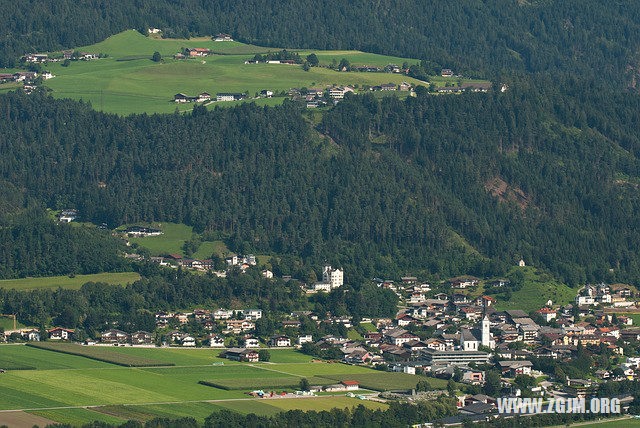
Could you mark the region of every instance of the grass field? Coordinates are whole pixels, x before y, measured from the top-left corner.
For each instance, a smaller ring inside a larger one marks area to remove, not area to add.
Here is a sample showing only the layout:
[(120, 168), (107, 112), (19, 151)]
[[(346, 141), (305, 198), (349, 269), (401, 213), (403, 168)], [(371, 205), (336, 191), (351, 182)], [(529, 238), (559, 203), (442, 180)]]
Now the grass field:
[[(155, 256), (171, 254), (179, 254), (184, 256), (183, 246), (185, 242), (191, 239), (194, 234), (192, 227), (184, 224), (168, 223), (148, 223), (150, 224), (139, 223), (138, 225), (146, 226), (159, 229), (163, 231), (162, 235), (157, 236), (134, 238), (129, 238), (129, 241), (147, 249)], [(209, 258), (214, 252), (222, 257), (229, 252), (223, 241), (204, 241), (193, 256), (194, 258), (203, 259)], [(126, 226), (121, 227), (123, 230)]]
[(78, 289), (87, 282), (100, 282), (115, 285), (124, 285), (134, 282), (140, 278), (139, 274), (135, 272), (118, 272), (116, 273), (106, 273), (83, 275), (77, 275), (73, 277), (65, 276), (59, 276), (0, 280), (0, 288), (21, 290), (57, 288), (72, 289)]
[[(214, 42), (206, 38), (190, 40), (163, 40), (144, 36), (135, 31), (125, 31), (94, 45), (78, 48), (83, 51), (108, 54), (109, 58), (90, 61), (77, 61), (64, 68), (61, 63), (51, 63), (47, 67), (56, 77), (45, 82), (55, 97), (88, 100), (95, 109), (121, 114), (140, 113), (168, 113), (192, 110), (192, 105), (176, 105), (173, 101), (173, 95), (180, 92), (193, 96), (204, 91), (214, 94), (218, 92), (246, 92), (251, 96), (263, 89), (286, 91), (293, 87), (319, 87), (336, 84), (341, 85), (378, 85), (384, 83), (400, 83), (404, 81), (416, 84), (421, 82), (401, 74), (379, 73), (340, 73), (324, 67), (315, 67), (305, 72), (300, 66), (273, 64), (244, 64), (245, 60), (252, 58), (254, 53), (278, 50), (274, 48), (263, 48), (235, 42)], [(324, 64), (346, 58), (355, 65), (372, 65), (383, 66), (390, 63), (417, 62), (403, 58), (392, 57), (355, 51), (314, 51)], [(207, 47), (221, 54), (198, 59), (174, 60), (171, 56), (183, 47)], [(281, 103), (283, 98), (257, 99), (256, 104), (271, 105)], [(156, 63), (148, 59), (156, 50), (165, 56), (162, 62)], [(446, 78), (434, 77), (435, 85), (444, 85)], [(223, 102), (213, 104), (225, 106), (236, 104)], [(312, 51), (300, 51), (304, 55)], [(458, 79), (447, 79), (453, 82)]]
[(65, 369), (72, 368), (96, 368), (113, 367), (106, 363), (92, 360), (78, 356), (68, 355), (58, 353), (54, 353), (46, 350), (28, 346), (20, 345), (0, 345), (0, 368), (4, 369), (23, 368), (28, 368), (40, 370)]
[[(158, 416), (171, 418), (189, 416), (202, 420), (212, 412), (224, 408), (240, 412), (268, 415), (287, 409), (322, 410), (338, 407), (348, 407), (360, 404), (377, 407), (385, 405), (338, 396), (325, 396), (307, 399), (272, 399), (250, 400), (245, 392), (261, 384), (278, 386), (291, 381), (294, 388), (302, 377), (307, 377), (311, 383), (334, 383), (332, 374), (351, 378), (360, 374), (381, 375), (369, 369), (341, 364), (299, 362), (247, 364), (226, 362), (216, 366), (218, 350), (188, 350), (165, 348), (125, 348), (93, 347), (101, 356), (112, 360), (115, 354), (128, 363), (135, 357), (178, 363), (178, 366), (135, 368), (123, 367), (87, 358), (21, 345), (2, 345), (0, 349), (0, 366), (17, 362), (31, 366), (33, 370), (9, 370), (0, 378), (0, 410), (25, 410), (35, 415), (52, 420), (76, 425), (93, 420), (115, 423), (130, 419), (148, 420)], [(304, 360), (294, 350), (273, 350), (272, 357), (282, 360)], [(226, 390), (197, 383), (204, 379), (231, 385), (241, 383), (245, 390)], [(3, 415), (17, 415), (13, 413), (0, 413), (0, 425)], [(68, 409), (52, 409), (67, 406), (73, 407)]]
[(377, 391), (411, 389), (415, 388), (419, 380), (426, 380), (430, 383), (432, 387), (440, 389), (445, 388), (447, 382), (441, 379), (433, 378), (427, 378), (420, 376), (402, 373), (380, 372), (371, 372), (369, 373), (347, 374), (327, 375), (326, 377), (336, 381), (353, 380), (358, 381), (363, 388)]
[(120, 352), (113, 350), (113, 348), (93, 346), (83, 346), (71, 343), (39, 342), (28, 343), (27, 346), (53, 352), (73, 355), (104, 362), (127, 367), (142, 367), (165, 366), (173, 365), (173, 363)]
[(500, 295), (497, 296), (496, 310), (522, 309), (526, 312), (539, 309), (545, 305), (549, 299), (554, 305), (570, 303), (575, 298), (577, 291), (558, 281), (548, 274), (531, 267), (517, 267), (525, 273), (524, 285), (521, 290), (513, 293), (509, 301), (500, 300)]
[[(299, 384), (302, 378), (297, 376), (282, 376), (284, 377), (256, 378), (239, 379), (237, 378), (210, 380), (202, 380), (201, 384), (227, 390), (245, 390), (258, 389), (271, 390), (280, 389), (294, 390), (299, 388)], [(332, 379), (316, 376), (307, 378), (311, 385), (326, 385), (336, 383)]]

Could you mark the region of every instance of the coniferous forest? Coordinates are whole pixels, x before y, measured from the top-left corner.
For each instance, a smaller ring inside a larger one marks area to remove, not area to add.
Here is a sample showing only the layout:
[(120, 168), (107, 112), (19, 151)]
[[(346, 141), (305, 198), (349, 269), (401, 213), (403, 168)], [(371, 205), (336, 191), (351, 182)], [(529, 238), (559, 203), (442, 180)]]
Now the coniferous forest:
[(394, 98), (350, 97), (324, 115), (321, 123), (312, 127), (303, 110), (292, 102), (272, 109), (246, 105), (230, 109), (196, 110), (190, 115), (116, 116), (99, 113), (80, 103), (14, 93), (0, 98), (2, 147), (1, 176), (14, 189), (14, 205), (77, 206), (88, 221), (115, 225), (154, 220), (184, 222), (201, 231), (214, 230), (227, 234), (234, 247), (245, 251), (295, 254), (310, 260), (330, 260), (353, 267), (354, 274), (367, 279), (379, 272), (423, 271), (443, 275), (470, 273), (489, 276), (501, 274), (520, 257), (550, 270), (571, 284), (600, 280), (635, 281), (640, 277), (638, 254), (630, 243), (638, 241), (639, 174), (637, 124), (638, 98), (635, 94), (611, 91), (573, 78), (522, 80), (510, 91), (447, 97), (420, 96), (401, 101)]

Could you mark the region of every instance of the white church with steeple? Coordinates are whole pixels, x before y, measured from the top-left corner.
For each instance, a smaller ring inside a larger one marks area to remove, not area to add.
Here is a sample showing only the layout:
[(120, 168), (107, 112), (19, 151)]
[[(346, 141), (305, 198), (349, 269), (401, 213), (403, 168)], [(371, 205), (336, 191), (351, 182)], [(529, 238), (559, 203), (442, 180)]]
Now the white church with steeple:
[(488, 316), (485, 314), (482, 320), (480, 328), (469, 329), (465, 328), (461, 329), (460, 340), (460, 346), (463, 351), (477, 351), (480, 345), (494, 349), (495, 347), (495, 341), (492, 337), (490, 330), (490, 322)]

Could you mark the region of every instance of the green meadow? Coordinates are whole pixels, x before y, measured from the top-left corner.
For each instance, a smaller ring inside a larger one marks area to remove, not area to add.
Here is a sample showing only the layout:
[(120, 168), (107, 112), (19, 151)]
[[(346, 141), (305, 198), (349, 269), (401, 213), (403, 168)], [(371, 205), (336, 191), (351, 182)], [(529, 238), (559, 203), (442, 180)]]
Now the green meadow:
[(571, 302), (575, 298), (577, 291), (558, 281), (549, 274), (535, 268), (527, 266), (514, 268), (520, 270), (524, 273), (524, 286), (519, 291), (513, 292), (510, 300), (506, 301), (502, 299), (502, 295), (493, 295), (498, 299), (495, 305), (497, 310), (521, 309), (528, 313), (533, 310), (537, 310), (546, 305), (547, 301), (551, 300), (554, 305), (565, 304)]
[[(272, 350), (273, 360), (297, 362), (248, 364), (225, 361), (222, 365), (217, 357), (220, 351), (211, 349), (135, 348), (93, 347), (91, 353), (100, 353), (103, 360), (126, 357), (125, 361), (142, 360), (158, 360), (177, 365), (161, 367), (124, 367), (84, 357), (19, 345), (0, 345), (0, 368), (6, 368), (7, 372), (0, 375), (0, 410), (24, 410), (55, 421), (77, 425), (93, 420), (116, 422), (133, 418), (145, 421), (157, 416), (168, 417), (193, 416), (202, 420), (212, 412), (224, 408), (244, 413), (271, 414), (290, 409), (321, 410), (362, 404), (379, 408), (387, 405), (348, 398), (342, 395), (297, 399), (250, 399), (246, 392), (264, 385), (292, 390), (304, 376), (314, 383), (328, 384), (340, 379), (368, 375), (375, 378), (381, 374), (366, 368), (333, 363), (309, 363), (307, 357), (290, 350)], [(225, 389), (199, 384), (204, 380), (229, 387)], [(395, 374), (391, 374), (387, 381), (391, 381)], [(4, 413), (0, 413), (0, 425)]]
[(125, 285), (137, 281), (141, 276), (135, 272), (119, 272), (117, 273), (106, 273), (83, 275), (77, 275), (72, 277), (66, 276), (59, 276), (0, 280), (0, 288), (21, 290), (57, 288), (72, 289), (78, 289), (83, 285), (89, 282), (99, 282), (114, 285)]
[[(194, 236), (193, 228), (184, 224), (180, 224), (164, 222), (162, 223), (137, 223), (136, 225), (146, 226), (162, 230), (164, 234), (157, 236), (128, 238), (130, 242), (145, 248), (150, 251), (152, 255), (156, 256), (172, 254), (178, 254), (184, 257), (183, 245)], [(223, 241), (203, 241), (199, 248), (193, 255), (194, 258), (201, 259), (209, 258), (215, 252), (221, 257), (230, 252)], [(121, 226), (120, 231), (127, 226)]]
[[(251, 96), (264, 89), (275, 91), (286, 91), (294, 87), (325, 87), (331, 85), (378, 85), (384, 83), (399, 83), (406, 81), (415, 84), (425, 84), (402, 74), (379, 73), (343, 73), (322, 67), (315, 67), (306, 72), (298, 65), (264, 64), (244, 64), (245, 60), (252, 58), (254, 54), (280, 50), (275, 48), (265, 48), (234, 42), (215, 42), (207, 38), (187, 40), (166, 40), (144, 36), (136, 31), (131, 30), (112, 36), (97, 44), (79, 48), (80, 51), (106, 54), (110, 57), (91, 61), (76, 61), (64, 68), (61, 63), (51, 63), (46, 66), (56, 77), (44, 83), (55, 97), (78, 99), (90, 102), (93, 108), (107, 112), (122, 114), (141, 113), (168, 113), (191, 110), (193, 105), (180, 105), (173, 102), (173, 96), (177, 93), (195, 95), (206, 91), (214, 96), (219, 92), (246, 92)], [(372, 54), (358, 51), (314, 51), (323, 65), (346, 58), (354, 65), (384, 66), (390, 63), (400, 64), (404, 62), (415, 63), (416, 60)], [(206, 47), (218, 53), (203, 58), (183, 60), (175, 60), (171, 57), (183, 47)], [(281, 98), (251, 100), (260, 105), (273, 105), (283, 102)], [(163, 60), (157, 64), (149, 59), (155, 50), (163, 54)], [(211, 106), (230, 106), (238, 102), (210, 103)], [(436, 85), (444, 85), (446, 78), (434, 77)], [(305, 56), (312, 51), (299, 51)], [(447, 79), (452, 82), (458, 79)]]

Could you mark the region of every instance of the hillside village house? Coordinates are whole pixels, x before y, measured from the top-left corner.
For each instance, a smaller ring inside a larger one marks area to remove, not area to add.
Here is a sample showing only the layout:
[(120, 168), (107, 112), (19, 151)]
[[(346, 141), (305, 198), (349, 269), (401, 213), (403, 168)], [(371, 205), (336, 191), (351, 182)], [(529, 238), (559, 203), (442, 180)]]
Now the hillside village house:
[(224, 337), (217, 335), (210, 335), (209, 338), (209, 346), (212, 347), (217, 348), (221, 348), (225, 346), (225, 341)]
[(269, 341), (269, 346), (274, 347), (290, 347), (291, 345), (291, 341), (289, 337), (280, 335), (278, 336), (273, 336)]
[(115, 329), (111, 329), (101, 333), (101, 343), (127, 343), (129, 339), (129, 335), (125, 332), (120, 330)]
[(312, 335), (303, 335), (298, 337), (296, 341), (296, 342), (298, 345), (302, 345), (306, 343), (313, 343), (313, 339)]
[(346, 86), (344, 87), (334, 87), (330, 89), (329, 90), (329, 96), (334, 99), (339, 100), (343, 99), (346, 94), (350, 92), (353, 93), (354, 89), (350, 87)]
[(262, 310), (258, 309), (246, 309), (241, 312), (246, 320), (255, 321), (256, 321), (261, 318), (262, 318)]
[(131, 334), (130, 339), (132, 345), (151, 345), (152, 343), (153, 337), (151, 333), (150, 332), (142, 331), (135, 331), (137, 332)]
[(255, 329), (255, 323), (245, 320), (226, 320), (226, 327), (225, 332), (233, 332), (234, 334), (238, 334), (244, 332), (250, 331)]
[(50, 341), (51, 340), (69, 340), (73, 338), (74, 330), (57, 327), (57, 328), (50, 329), (48, 332)]
[(260, 347), (260, 343), (258, 339), (254, 337), (250, 336), (244, 339), (244, 347), (247, 348), (258, 348)]

